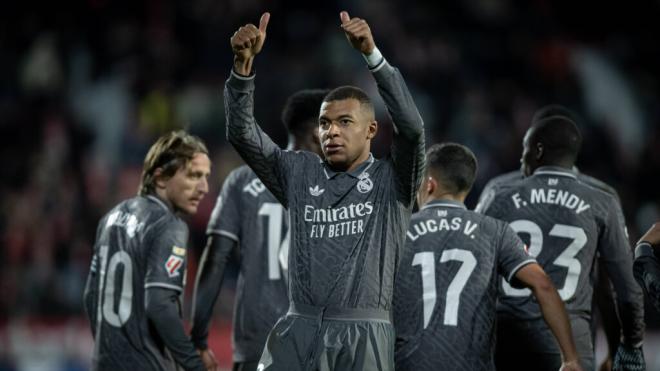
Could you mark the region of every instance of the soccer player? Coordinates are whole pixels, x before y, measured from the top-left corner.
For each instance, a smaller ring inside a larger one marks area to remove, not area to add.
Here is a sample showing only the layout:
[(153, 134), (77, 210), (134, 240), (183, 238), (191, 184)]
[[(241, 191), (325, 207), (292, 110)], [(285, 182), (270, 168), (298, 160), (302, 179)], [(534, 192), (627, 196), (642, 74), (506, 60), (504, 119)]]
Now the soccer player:
[[(233, 352), (234, 370), (256, 370), (268, 333), (279, 318), (285, 314), (288, 308), (288, 300), (285, 278), (287, 273), (280, 268), (286, 267), (288, 251), (287, 224), (288, 217), (282, 206), (266, 188), (249, 167), (244, 165), (230, 173), (219, 196), (207, 228), (208, 242), (198, 271), (194, 300), (192, 338), (208, 368), (218, 364), (207, 345), (208, 327), (213, 311), (213, 307), (221, 287), (225, 264), (230, 253), (240, 256), (238, 284), (234, 310), (233, 333)], [(318, 118), (320, 106), (328, 90), (302, 90), (289, 97), (282, 114), (282, 120), (290, 134), (289, 150), (304, 150), (322, 155), (318, 134)]]
[(182, 131), (164, 134), (152, 145), (145, 159), (138, 196), (121, 202), (102, 218), (98, 226), (91, 267), (84, 294), (85, 306), (95, 340), (93, 370), (170, 370), (176, 368), (175, 363), (187, 370), (204, 370), (201, 359), (185, 332), (181, 316), (181, 303), (186, 265), (188, 230), (181, 216), (195, 214), (200, 202), (208, 191), (207, 179), (210, 172), (210, 163), (207, 149), (201, 140)]
[[(593, 263), (598, 252), (615, 288), (623, 336), (615, 357), (623, 356), (632, 358), (643, 368), (644, 362), (641, 347), (644, 331), (642, 294), (632, 275), (632, 253), (627, 240), (623, 215), (616, 198), (609, 194), (579, 181), (573, 169), (581, 144), (582, 138), (574, 122), (565, 116), (550, 116), (533, 123), (523, 140), (522, 171), (527, 178), (499, 186), (480, 209), (484, 214), (509, 222), (515, 231), (528, 240), (529, 250), (552, 279), (566, 305), (582, 366), (585, 370), (594, 368), (593, 344), (590, 327), (593, 290)], [(513, 368), (556, 369), (561, 362), (559, 351), (545, 323), (541, 321), (538, 304), (532, 299), (528, 290), (518, 290), (502, 280), (498, 305), (498, 339), (496, 353), (497, 367), (502, 369)]]
[(656, 250), (660, 245), (660, 222), (657, 222), (641, 237), (635, 249), (634, 275), (639, 284), (646, 292), (647, 296), (655, 307), (660, 311), (660, 264), (656, 254)]
[[(611, 283), (603, 262), (597, 258), (594, 277), (594, 298), (592, 304), (592, 308), (598, 308), (601, 319), (601, 324), (606, 336), (608, 347), (608, 356), (604, 363), (599, 369), (611, 369), (611, 357), (616, 354), (620, 341), (621, 330), (616, 312)], [(478, 213), (484, 204), (495, 195), (495, 191), (504, 185), (517, 182), (524, 178), (523, 172), (519, 169), (514, 171), (497, 176), (488, 182), (480, 195), (476, 209)], [(563, 116), (576, 123), (580, 122), (579, 117), (571, 110), (563, 106), (555, 104), (550, 104), (541, 108), (534, 113), (532, 123), (553, 116)], [(574, 166), (575, 174), (581, 182), (610, 194), (620, 203), (620, 199), (616, 190), (604, 182), (588, 175), (580, 172)], [(592, 320), (592, 341), (595, 340), (597, 323)]]
[(352, 46), (364, 55), (395, 125), (391, 156), (379, 161), (370, 154), (370, 144), (377, 132), (374, 109), (369, 97), (357, 87), (341, 87), (333, 90), (325, 98), (320, 110), (319, 134), (324, 156), (321, 160), (313, 153), (285, 151), (278, 148), (258, 126), (252, 114), (254, 85), (253, 60), (264, 44), (269, 13), (263, 14), (258, 28), (250, 24), (240, 28), (230, 39), (235, 56), (233, 69), (224, 89), (229, 140), (264, 184), (290, 213), (291, 243), (289, 258), (289, 312), (274, 327), (269, 335), (258, 370), (393, 370), (394, 332), (390, 319), (390, 313), (396, 258), (402, 246), (424, 165), (424, 138), (423, 123), (401, 74), (386, 61), (376, 47), (368, 23), (341, 11), (341, 26)]
[[(516, 182), (524, 178), (521, 168), (492, 178), (485, 186), (480, 195), (476, 209), (478, 211), (484, 203), (490, 202), (488, 199), (493, 197), (496, 189), (505, 184)], [(533, 123), (549, 117), (558, 116), (566, 117), (570, 121), (577, 122), (577, 116), (574, 112), (563, 106), (556, 104), (550, 104), (538, 109), (534, 114), (531, 121)], [(598, 179), (580, 172), (574, 167), (576, 175), (580, 181), (614, 196), (620, 205), (620, 199), (618, 193), (613, 187)]]
[(477, 170), (476, 158), (468, 148), (458, 144), (448, 143), (432, 146), (426, 154), (427, 173), (418, 194), (419, 212), (412, 216), (398, 271), (394, 295), (394, 322), (397, 338), (395, 358), (397, 370), (494, 370), (496, 304), (498, 274), (517, 287), (527, 287), (531, 289), (540, 305), (545, 320), (558, 340), (562, 350), (564, 370), (579, 370), (578, 356), (572, 337), (569, 321), (562, 301), (549, 278), (535, 260), (526, 253), (523, 243), (513, 230), (504, 222), (467, 210), (463, 203), (472, 186)]

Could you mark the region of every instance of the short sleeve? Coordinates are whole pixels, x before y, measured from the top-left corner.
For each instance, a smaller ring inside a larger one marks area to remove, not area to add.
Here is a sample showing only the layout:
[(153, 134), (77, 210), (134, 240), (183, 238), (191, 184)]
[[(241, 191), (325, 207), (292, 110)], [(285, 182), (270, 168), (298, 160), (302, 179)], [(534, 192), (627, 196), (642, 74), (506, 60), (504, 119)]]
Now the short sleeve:
[(515, 282), (512, 282), (513, 278), (519, 269), (528, 264), (536, 263), (535, 259), (527, 253), (527, 247), (511, 227), (507, 224), (502, 235), (499, 247), (498, 256), (498, 265), (499, 273), (510, 283), (515, 286)]
[(145, 288), (154, 287), (158, 287), (171, 289), (179, 291), (183, 291), (184, 280), (186, 265), (186, 248), (188, 237), (188, 229), (186, 225), (183, 221), (173, 218), (153, 227), (151, 233), (150, 244), (147, 248), (147, 264), (145, 278)]
[[(215, 234), (224, 236), (238, 242), (240, 234), (240, 222), (242, 219), (240, 213), (241, 187), (240, 178), (238, 169), (230, 173), (224, 183), (220, 193), (217, 199), (206, 230), (207, 235)], [(257, 177), (255, 181), (259, 181)]]

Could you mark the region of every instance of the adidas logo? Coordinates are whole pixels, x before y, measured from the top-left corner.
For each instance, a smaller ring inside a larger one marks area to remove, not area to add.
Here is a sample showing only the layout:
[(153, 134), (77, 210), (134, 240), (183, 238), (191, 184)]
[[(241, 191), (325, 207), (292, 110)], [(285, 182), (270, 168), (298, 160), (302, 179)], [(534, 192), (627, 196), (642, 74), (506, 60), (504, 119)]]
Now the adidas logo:
[(312, 196), (319, 196), (324, 193), (325, 189), (321, 189), (318, 184), (314, 187), (309, 187), (309, 191)]

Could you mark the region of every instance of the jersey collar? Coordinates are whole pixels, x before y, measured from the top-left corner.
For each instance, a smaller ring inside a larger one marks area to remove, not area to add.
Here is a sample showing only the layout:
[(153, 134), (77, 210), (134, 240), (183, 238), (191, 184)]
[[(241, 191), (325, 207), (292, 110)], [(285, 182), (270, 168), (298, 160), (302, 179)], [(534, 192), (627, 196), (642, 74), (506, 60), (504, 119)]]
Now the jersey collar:
[(375, 161), (372, 153), (370, 153), (369, 158), (357, 167), (357, 168), (350, 172), (337, 172), (333, 171), (325, 161), (320, 160), (324, 167), (324, 171), (327, 179), (333, 179), (336, 175), (344, 173), (354, 178), (360, 178), (361, 175), (368, 170)]
[(466, 208), (466, 206), (462, 202), (451, 200), (442, 199), (440, 200), (434, 200), (429, 202), (420, 209), (421, 210), (422, 210), (434, 207), (451, 208), (467, 209)]
[(152, 194), (146, 196), (147, 198), (156, 203), (167, 211), (169, 212), (173, 211), (167, 206), (167, 204), (158, 197)]
[(538, 168), (534, 171), (533, 176), (540, 175), (562, 176), (577, 179), (576, 173), (574, 170), (556, 166), (543, 166)]

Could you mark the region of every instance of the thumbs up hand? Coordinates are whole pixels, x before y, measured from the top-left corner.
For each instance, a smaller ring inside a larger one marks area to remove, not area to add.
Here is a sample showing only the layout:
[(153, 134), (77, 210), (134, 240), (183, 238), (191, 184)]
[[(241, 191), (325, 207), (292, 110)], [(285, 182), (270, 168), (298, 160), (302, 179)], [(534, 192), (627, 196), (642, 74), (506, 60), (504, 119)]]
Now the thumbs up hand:
[(266, 12), (261, 16), (258, 29), (254, 24), (248, 24), (239, 28), (230, 39), (230, 43), (234, 54), (234, 65), (236, 72), (245, 75), (249, 75), (251, 68), (253, 59), (261, 50), (266, 38), (266, 31), (270, 17), (270, 13)]
[(355, 49), (366, 55), (370, 55), (375, 47), (375, 43), (369, 26), (365, 20), (358, 18), (350, 18), (349, 14), (345, 11), (340, 12), (341, 26), (344, 31), (349, 42)]

